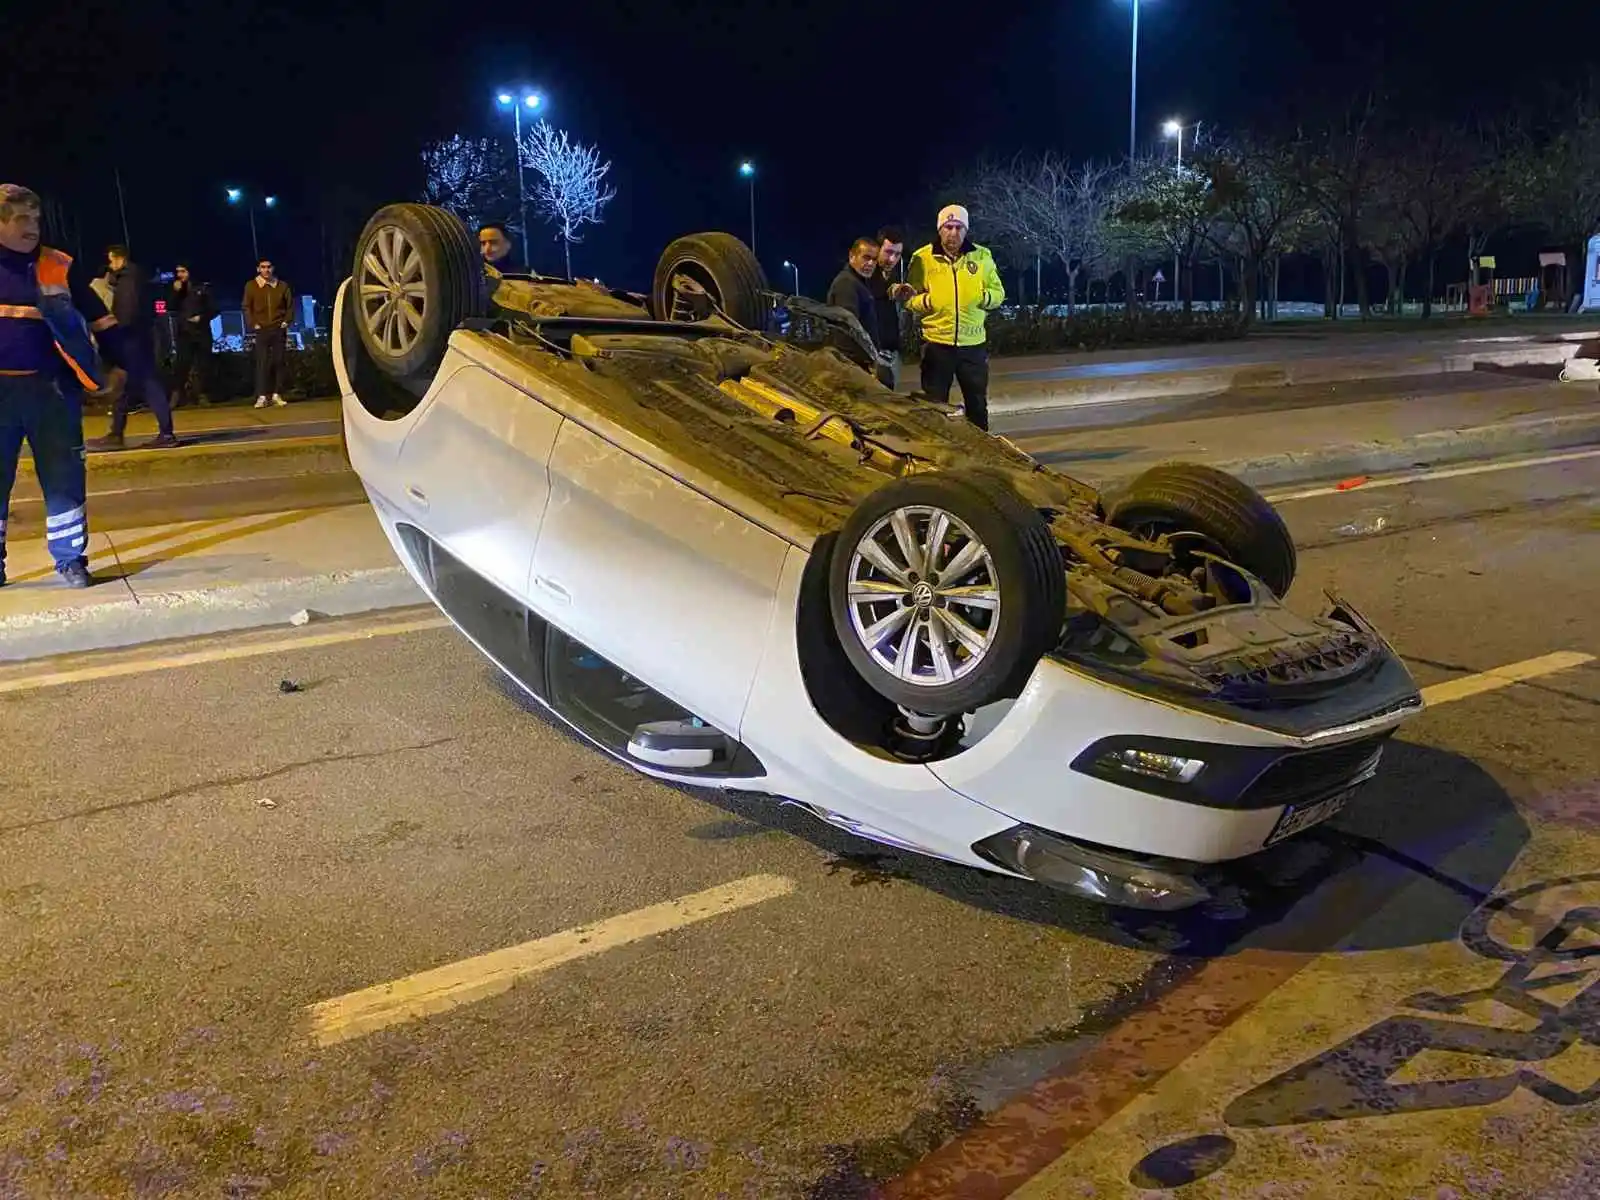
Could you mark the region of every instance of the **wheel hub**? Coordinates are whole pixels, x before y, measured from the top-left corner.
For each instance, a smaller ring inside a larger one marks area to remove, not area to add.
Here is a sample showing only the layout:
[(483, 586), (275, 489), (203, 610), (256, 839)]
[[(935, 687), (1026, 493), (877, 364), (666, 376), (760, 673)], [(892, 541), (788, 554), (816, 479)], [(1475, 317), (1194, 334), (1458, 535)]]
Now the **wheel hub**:
[(877, 521), (856, 545), (850, 565), (848, 599), (852, 632), (880, 667), (905, 683), (926, 687), (947, 686), (968, 676), (988, 654), (996, 630), (1001, 604), (998, 577), (991, 554), (969, 526), (947, 511), (933, 506), (909, 506), (897, 509)]

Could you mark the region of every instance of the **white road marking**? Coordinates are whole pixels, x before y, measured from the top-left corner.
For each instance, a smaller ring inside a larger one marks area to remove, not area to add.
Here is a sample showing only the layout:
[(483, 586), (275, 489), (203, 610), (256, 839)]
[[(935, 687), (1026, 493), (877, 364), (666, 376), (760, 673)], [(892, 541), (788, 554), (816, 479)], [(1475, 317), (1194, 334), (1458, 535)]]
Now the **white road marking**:
[(312, 1040), (319, 1046), (328, 1046), (418, 1018), (439, 1013), (507, 992), (520, 980), (573, 961), (793, 893), (795, 881), (776, 875), (753, 875), (717, 887), (425, 971), (308, 1006)]
[(1456, 467), (1429, 469), (1372, 479), (1358, 487), (1342, 489), (1335, 485), (1326, 485), (1294, 491), (1267, 494), (1266, 499), (1275, 504), (1339, 494), (1357, 495), (1373, 490), (1431, 481), (1549, 465), (1600, 457), (1600, 448), (1591, 448), (1536, 457), (1469, 464)]
[(447, 628), (450, 623), (442, 615), (391, 624), (366, 624), (318, 634), (310, 634), (239, 645), (220, 645), (192, 652), (126, 660), (74, 669), (0, 679), (0, 694), (18, 692), (135, 675), (363, 640)]
[(1430, 707), (1497, 690), (1592, 662), (1595, 656), (1586, 653), (1562, 651), (1432, 685), (1421, 690), (1424, 701)]

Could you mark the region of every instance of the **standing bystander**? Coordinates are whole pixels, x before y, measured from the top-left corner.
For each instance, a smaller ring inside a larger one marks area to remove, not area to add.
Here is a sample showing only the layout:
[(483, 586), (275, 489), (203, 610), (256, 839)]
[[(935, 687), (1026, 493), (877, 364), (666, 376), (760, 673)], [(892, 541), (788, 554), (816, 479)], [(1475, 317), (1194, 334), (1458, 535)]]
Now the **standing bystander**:
[(79, 589), (93, 584), (87, 557), (86, 479), (82, 425), (83, 390), (100, 390), (104, 377), (93, 339), (108, 343), (117, 338), (116, 321), (90, 287), (73, 287), (70, 256), (41, 244), (41, 201), (35, 193), (17, 184), (0, 184), (0, 587), (5, 583), (5, 536), (10, 496), (24, 441), (29, 445), (46, 508), (46, 545), (65, 585)]
[(980, 429), (988, 430), (987, 394), (989, 374), (986, 328), (987, 313), (1001, 306), (1006, 295), (990, 250), (970, 241), (967, 209), (951, 204), (940, 211), (936, 241), (917, 250), (910, 262), (906, 308), (922, 318), (923, 352), (921, 366), (922, 391), (934, 402), (947, 406), (952, 382), (960, 384), (966, 418)]
[(878, 232), (877, 270), (868, 282), (874, 298), (876, 324), (869, 327), (889, 376), (888, 386), (898, 389), (902, 368), (901, 312), (896, 299), (903, 274), (904, 235), (897, 227), (888, 226)]
[(287, 403), (281, 394), (286, 370), (287, 329), (292, 315), (292, 293), (288, 284), (276, 277), (272, 260), (263, 258), (258, 263), (257, 276), (245, 288), (242, 308), (245, 327), (255, 338), (255, 408), (260, 409), (272, 404), (283, 408)]
[(175, 435), (167, 392), (158, 376), (154, 338), (153, 307), (142, 270), (130, 260), (127, 246), (113, 245), (107, 248), (108, 279), (113, 297), (112, 311), (119, 329), (118, 352), (127, 377), (125, 386), (113, 405), (108, 435), (87, 442), (89, 451), (113, 451), (125, 448), (125, 431), (130, 408), (134, 401), (142, 401), (156, 418), (159, 432), (144, 448), (168, 448), (180, 445)]
[(171, 400), (173, 408), (179, 407), (188, 399), (191, 375), (195, 382), (197, 399), (202, 405), (210, 403), (211, 359), (213, 340), (211, 322), (215, 315), (215, 308), (206, 285), (194, 280), (187, 264), (178, 264), (168, 298), (168, 313), (173, 323), (175, 363)]

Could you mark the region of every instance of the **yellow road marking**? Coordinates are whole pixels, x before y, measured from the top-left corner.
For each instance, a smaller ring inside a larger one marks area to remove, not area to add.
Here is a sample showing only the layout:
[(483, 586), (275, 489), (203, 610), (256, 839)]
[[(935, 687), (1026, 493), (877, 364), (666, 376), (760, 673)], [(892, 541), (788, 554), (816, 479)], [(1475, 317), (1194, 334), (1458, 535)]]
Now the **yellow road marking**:
[(449, 621), (441, 616), (388, 624), (369, 625), (232, 646), (218, 646), (199, 651), (132, 660), (0, 680), (0, 694), (24, 691), (127, 676), (332, 645), (371, 638), (396, 636), (448, 627)]
[(1562, 651), (1432, 685), (1421, 690), (1425, 704), (1432, 706), (1463, 699), (1541, 677), (1594, 661), (1594, 656), (1585, 653)]
[[(180, 557), (248, 536), (282, 527), (347, 506), (343, 505), (326, 505), (272, 514), (213, 519), (184, 523), (171, 527), (165, 532), (118, 543), (105, 534), (113, 561), (119, 564), (125, 577), (156, 562)], [(33, 581), (55, 573), (54, 565), (16, 576), (16, 583)], [(163, 547), (154, 554), (135, 560), (121, 560), (122, 552), (156, 546)], [(92, 558), (103, 570), (108, 552), (94, 552)], [(236, 527), (217, 533), (210, 532), (230, 523)]]
[[(110, 542), (106, 551), (97, 551), (90, 545), (90, 557), (98, 563), (111, 556), (109, 545), (114, 545), (118, 554), (124, 551), (146, 548), (212, 530), (241, 518), (215, 518), (180, 523), (167, 527), (163, 532), (150, 534), (120, 543)], [(54, 565), (15, 576), (13, 582), (20, 583), (43, 578), (55, 573)], [(106, 533), (98, 536), (110, 538)]]
[(439, 1013), (507, 992), (520, 980), (564, 964), (792, 893), (796, 883), (782, 876), (754, 875), (711, 889), (425, 971), (308, 1006), (313, 1042), (324, 1047), (419, 1018)]

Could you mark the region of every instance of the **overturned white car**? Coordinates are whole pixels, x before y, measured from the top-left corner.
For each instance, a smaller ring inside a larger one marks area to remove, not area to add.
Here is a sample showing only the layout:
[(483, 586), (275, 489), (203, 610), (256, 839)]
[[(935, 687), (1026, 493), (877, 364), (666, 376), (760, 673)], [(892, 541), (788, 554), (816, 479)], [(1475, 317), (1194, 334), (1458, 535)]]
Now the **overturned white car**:
[[(1422, 704), (1411, 676), (1377, 633), (1346, 603), (1307, 618), (1279, 603), (1295, 573), (1295, 551), (1280, 518), (1252, 488), (1206, 467), (1172, 464), (1147, 472), (1106, 512), (1096, 492), (920, 400), (892, 394), (869, 373), (873, 350), (859, 326), (796, 298), (772, 297), (752, 254), (728, 234), (682, 238), (663, 256), (650, 298), (527, 276), (486, 281), (469, 234), (451, 215), (418, 205), (393, 205), (372, 217), (339, 298), (335, 346), (349, 455), (402, 562), (459, 629), (516, 682), (607, 752), (658, 778), (779, 797), (869, 839), (1124, 905), (1177, 909), (1206, 897), (1196, 869), (1248, 855), (1332, 816), (1376, 770), (1386, 737)], [(832, 335), (837, 345), (809, 349), (761, 331), (774, 300)]]

